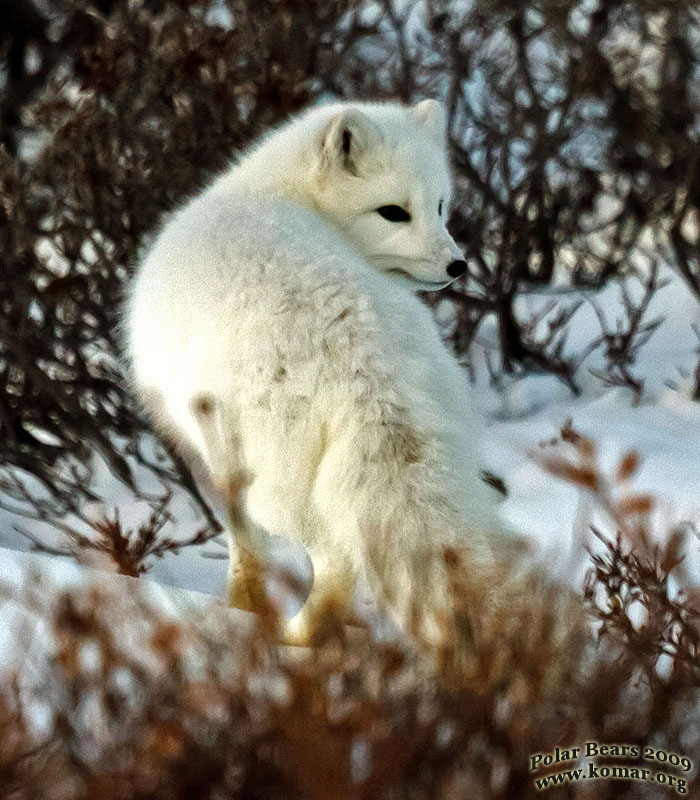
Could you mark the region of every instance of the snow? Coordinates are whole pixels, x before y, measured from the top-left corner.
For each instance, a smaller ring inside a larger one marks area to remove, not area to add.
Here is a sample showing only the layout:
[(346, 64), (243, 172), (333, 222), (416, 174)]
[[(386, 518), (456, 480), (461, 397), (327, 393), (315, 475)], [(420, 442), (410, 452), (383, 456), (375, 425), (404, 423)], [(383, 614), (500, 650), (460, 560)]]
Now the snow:
[[(503, 478), (509, 493), (501, 511), (511, 527), (532, 537), (537, 545), (536, 554), (554, 573), (579, 587), (586, 568), (585, 548), (598, 546), (590, 531), (591, 523), (600, 524), (604, 532), (614, 536), (615, 529), (589, 496), (541, 470), (533, 463), (532, 452), (538, 452), (540, 443), (551, 440), (569, 419), (575, 429), (596, 441), (602, 473), (611, 471), (624, 453), (634, 449), (643, 460), (633, 482), (634, 491), (651, 493), (655, 498), (654, 533), (660, 540), (675, 524), (700, 522), (700, 404), (690, 398), (691, 378), (698, 362), (698, 339), (692, 325), (700, 325), (700, 305), (679, 277), (667, 270), (660, 276), (669, 283), (655, 293), (643, 321), (664, 320), (640, 351), (631, 372), (645, 383), (640, 399), (630, 389), (606, 386), (595, 373), (605, 366), (602, 350), (593, 351), (582, 363), (575, 377), (582, 394), (576, 398), (555, 376), (531, 375), (500, 385), (497, 390), (484, 385), (477, 387), (477, 402), (488, 418), (483, 456), (488, 469)], [(562, 296), (562, 304), (585, 300), (572, 319), (564, 353), (567, 357), (579, 354), (601, 331), (592, 302), (598, 305), (613, 331), (625, 316), (621, 296), (621, 284), (614, 282), (598, 293)], [(552, 292), (521, 297), (517, 310), (525, 319), (552, 301)], [(687, 563), (690, 575), (700, 582), (700, 540), (690, 539)], [(637, 298), (642, 290), (639, 281), (632, 277), (625, 280), (629, 293)]]
[[(139, 664), (140, 668), (151, 672), (163, 668), (157, 656), (143, 645), (158, 624), (172, 620), (187, 620), (206, 636), (229, 636), (233, 633), (249, 634), (253, 621), (250, 614), (226, 607), (222, 601), (210, 595), (162, 586), (154, 581), (137, 579), (88, 568), (69, 560), (41, 554), (21, 552), (0, 548), (0, 675), (14, 675), (29, 733), (39, 742), (55, 732), (55, 711), (51, 698), (52, 690), (61, 691), (60, 683), (55, 686), (47, 677), (52, 661), (60, 653), (61, 639), (53, 624), (53, 599), (68, 589), (78, 602), (92, 602), (93, 587), (99, 590), (107, 620), (119, 631), (120, 644)], [(101, 675), (101, 648), (87, 637), (81, 644), (78, 656), (84, 674)], [(206, 661), (194, 645), (184, 652), (183, 665), (191, 680), (203, 677)], [(133, 690), (133, 677), (127, 669), (118, 668), (110, 679), (130, 703), (139, 701)], [(240, 664), (236, 648), (229, 648), (217, 663), (222, 675), (232, 670), (238, 673)], [(101, 723), (100, 707), (91, 705), (94, 697), (89, 690), (84, 693), (84, 713), (98, 715), (85, 721), (91, 729)], [(282, 688), (274, 685), (265, 688), (269, 697), (273, 691), (282, 698)], [(110, 600), (117, 599), (110, 612)], [(126, 598), (134, 604), (120, 603)]]
[[(82, 590), (89, 586), (98, 586), (103, 590), (114, 590), (115, 594), (124, 593), (133, 596), (138, 588), (140, 601), (157, 611), (160, 618), (182, 619), (188, 612), (203, 611), (213, 603), (224, 605), (210, 595), (165, 587), (154, 581), (146, 581), (88, 568), (71, 560), (43, 554), (21, 552), (0, 547), (0, 607), (2, 611), (2, 623), (0, 627), (0, 674), (17, 671), (27, 684), (31, 683), (33, 672), (45, 664), (56, 645), (49, 628), (50, 620), (48, 616), (36, 613), (28, 599), (33, 591), (56, 595), (67, 590)], [(249, 615), (234, 609), (226, 609), (227, 615), (238, 624), (247, 628), (250, 624)], [(88, 647), (79, 655), (87, 667), (95, 661), (96, 653)], [(41, 722), (37, 718), (36, 725), (41, 728)]]
[[(599, 458), (603, 473), (610, 473), (625, 452), (635, 450), (643, 459), (634, 484), (635, 491), (652, 493), (658, 501), (654, 515), (655, 531), (660, 536), (680, 521), (700, 520), (700, 494), (698, 490), (698, 473), (700, 465), (700, 406), (669, 389), (662, 392), (654, 402), (635, 404), (629, 392), (618, 389), (610, 389), (600, 397), (558, 401), (518, 420), (499, 420), (490, 425), (487, 436), (489, 445), (484, 455), (489, 469), (504, 478), (509, 494), (502, 507), (502, 512), (511, 527), (532, 536), (538, 546), (539, 555), (555, 574), (579, 585), (586, 566), (585, 547), (596, 545), (589, 529), (591, 521), (600, 524), (603, 530), (614, 536), (614, 528), (586, 494), (539, 469), (533, 462), (530, 453), (538, 451), (540, 443), (552, 439), (567, 420), (572, 419), (575, 428), (595, 441), (599, 447)], [(700, 541), (690, 542), (689, 566), (695, 566), (694, 574), (700, 581)]]
[[(634, 482), (635, 491), (651, 492), (657, 499), (654, 520), (656, 537), (664, 537), (675, 523), (685, 522), (691, 532), (700, 528), (700, 404), (690, 398), (691, 377), (698, 363), (698, 340), (692, 325), (700, 325), (700, 306), (680, 278), (667, 271), (668, 285), (656, 292), (644, 320), (663, 318), (663, 322), (643, 347), (631, 372), (645, 383), (641, 399), (628, 389), (607, 387), (594, 373), (605, 365), (600, 349), (586, 356), (575, 377), (582, 393), (577, 398), (556, 376), (536, 374), (517, 379), (503, 379), (497, 388), (488, 384), (486, 371), (476, 366), (475, 400), (485, 419), (483, 450), (484, 467), (503, 479), (509, 492), (501, 511), (509, 526), (533, 538), (536, 556), (556, 575), (579, 586), (586, 567), (585, 547), (597, 545), (589, 529), (592, 521), (612, 536), (614, 528), (586, 494), (541, 470), (532, 460), (541, 443), (553, 439), (567, 420), (597, 443), (603, 470), (611, 470), (626, 451), (637, 450), (643, 461)], [(179, 554), (154, 559), (145, 581), (222, 597), (227, 569), (225, 538), (220, 541), (183, 549)], [(577, 295), (556, 290), (521, 296), (516, 312), (527, 317), (552, 303), (583, 302), (571, 321), (564, 355), (580, 354), (601, 331), (591, 300), (595, 300), (611, 327), (624, 318), (620, 285), (613, 283), (600, 292)], [(136, 527), (148, 518), (148, 504), (135, 502), (132, 494), (97, 460), (94, 487), (106, 501), (86, 508), (86, 514), (97, 516), (118, 510), (124, 525)], [(30, 522), (0, 510), (0, 580), (16, 580), (22, 551), (30, 544), (13, 529), (17, 524), (55, 544), (61, 540), (37, 522)], [(163, 535), (184, 539), (203, 526), (192, 499), (181, 493), (174, 496), (170, 508), (176, 523), (163, 528)], [(289, 564), (308, 582), (311, 573), (302, 548), (277, 537), (272, 545), (276, 561)], [(41, 557), (56, 564), (62, 581), (80, 580), (81, 570), (66, 558)], [(690, 574), (700, 581), (700, 541), (691, 535), (687, 560)], [(487, 349), (495, 332), (486, 324), (480, 333), (481, 346)], [(633, 296), (642, 290), (638, 280), (627, 278), (628, 290)], [(287, 598), (287, 608), (295, 604)]]

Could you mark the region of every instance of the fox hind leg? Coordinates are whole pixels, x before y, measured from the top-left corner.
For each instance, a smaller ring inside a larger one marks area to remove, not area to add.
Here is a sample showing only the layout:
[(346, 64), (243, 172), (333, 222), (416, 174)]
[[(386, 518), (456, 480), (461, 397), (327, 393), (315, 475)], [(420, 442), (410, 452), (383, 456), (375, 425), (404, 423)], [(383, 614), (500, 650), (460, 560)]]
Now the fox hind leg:
[(268, 607), (265, 585), (265, 566), (269, 533), (249, 518), (245, 510), (244, 493), (253, 481), (253, 475), (246, 469), (240, 432), (240, 425), (234, 414), (226, 414), (220, 402), (208, 395), (201, 395), (191, 401), (190, 408), (198, 424), (204, 444), (203, 456), (215, 484), (225, 497), (226, 509), (229, 528), (229, 545), (230, 561), (228, 583), (228, 606), (259, 613)]

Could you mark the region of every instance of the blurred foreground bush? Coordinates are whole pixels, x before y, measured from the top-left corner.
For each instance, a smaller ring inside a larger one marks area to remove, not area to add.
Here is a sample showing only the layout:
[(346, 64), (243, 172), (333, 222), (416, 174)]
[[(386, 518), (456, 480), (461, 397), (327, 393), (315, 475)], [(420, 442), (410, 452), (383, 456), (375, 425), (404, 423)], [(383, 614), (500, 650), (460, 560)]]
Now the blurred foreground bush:
[[(15, 597), (32, 621), (16, 637), (27, 653), (13, 676), (5, 676), (0, 693), (0, 796), (17, 800), (165, 800), (399, 798), (468, 800), (539, 797), (533, 780), (556, 769), (529, 772), (529, 756), (591, 741), (655, 746), (697, 759), (700, 742), (700, 665), (698, 661), (699, 615), (687, 604), (669, 600), (663, 565), (638, 559), (611, 542), (590, 573), (589, 603), (599, 621), (600, 640), (596, 645), (586, 632), (584, 607), (562, 599), (564, 589), (524, 587), (523, 599), (499, 625), (471, 614), (469, 636), (483, 624), (476, 649), (467, 649), (441, 673), (432, 673), (422, 655), (404, 647), (331, 637), (310, 651), (279, 648), (265, 623), (251, 629), (217, 605), (172, 617), (124, 586), (56, 593), (48, 585), (30, 583)], [(662, 798), (670, 788), (627, 781), (596, 781), (549, 789), (551, 798)], [(689, 797), (700, 797), (696, 776), (665, 765), (640, 763), (686, 779)], [(627, 613), (636, 602), (649, 612), (644, 624), (633, 626)], [(598, 763), (637, 764), (637, 760), (601, 759)]]
[(611, 477), (600, 474), (593, 444), (568, 427), (554, 451), (543, 451), (544, 466), (587, 490), (611, 511), (618, 534), (593, 553), (583, 598), (531, 571), (503, 584), (500, 614), (474, 592), (470, 573), (453, 560), (453, 583), (456, 611), (451, 645), (438, 654), (400, 643), (380, 643), (361, 633), (349, 634), (332, 618), (312, 650), (277, 645), (278, 621), (273, 614), (254, 619), (213, 604), (182, 603), (180, 610), (154, 602), (144, 583), (131, 578), (61, 593), (36, 578), (3, 593), (2, 614), (12, 611), (22, 622), (12, 634), (17, 648), (16, 666), (0, 685), (0, 796), (17, 800), (220, 800), (238, 798), (274, 800), (394, 800), (511, 800), (541, 797), (534, 780), (579, 765), (573, 762), (531, 772), (530, 756), (592, 741), (652, 747), (690, 758), (693, 769), (636, 759), (600, 758), (596, 763), (638, 766), (676, 776), (675, 786), (620, 780), (581, 781), (549, 788), (547, 797), (625, 800), (684, 796), (700, 799), (697, 762), (700, 746), (700, 596), (683, 571), (684, 532), (672, 531), (665, 546), (653, 545), (648, 527), (650, 499), (630, 492), (628, 482), (639, 462), (633, 453), (624, 457)]

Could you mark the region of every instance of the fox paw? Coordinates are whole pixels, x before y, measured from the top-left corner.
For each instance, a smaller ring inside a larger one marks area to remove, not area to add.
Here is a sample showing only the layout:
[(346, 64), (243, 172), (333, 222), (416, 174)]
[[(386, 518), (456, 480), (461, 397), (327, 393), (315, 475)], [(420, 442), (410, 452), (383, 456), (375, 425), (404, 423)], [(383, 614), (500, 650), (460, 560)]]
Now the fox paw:
[(247, 559), (232, 566), (229, 574), (228, 593), (228, 603), (230, 607), (254, 613), (261, 613), (266, 610), (269, 604), (265, 584), (265, 572), (258, 562), (251, 559)]

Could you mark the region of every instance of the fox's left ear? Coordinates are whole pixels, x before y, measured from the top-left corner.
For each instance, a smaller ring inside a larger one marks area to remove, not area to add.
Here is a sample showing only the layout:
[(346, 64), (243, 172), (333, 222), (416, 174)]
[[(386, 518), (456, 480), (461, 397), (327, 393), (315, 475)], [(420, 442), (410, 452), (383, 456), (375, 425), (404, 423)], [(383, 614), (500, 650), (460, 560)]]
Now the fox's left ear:
[(427, 99), (421, 101), (411, 108), (411, 112), (418, 121), (429, 129), (435, 138), (442, 140), (446, 137), (447, 131), (447, 119), (445, 109), (441, 103), (433, 99)]

